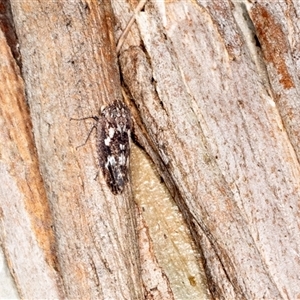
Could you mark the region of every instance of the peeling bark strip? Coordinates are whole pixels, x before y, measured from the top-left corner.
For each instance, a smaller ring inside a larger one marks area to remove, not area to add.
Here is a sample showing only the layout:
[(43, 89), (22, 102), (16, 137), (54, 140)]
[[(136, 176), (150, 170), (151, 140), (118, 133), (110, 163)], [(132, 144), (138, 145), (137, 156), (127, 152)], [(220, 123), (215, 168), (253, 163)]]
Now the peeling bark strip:
[(97, 136), (97, 151), (99, 162), (99, 164), (105, 179), (109, 187), (113, 194), (118, 194), (122, 193), (127, 182), (128, 182), (130, 145), (129, 141), (131, 128), (132, 126), (130, 112), (126, 105), (122, 101), (115, 100), (112, 104), (108, 106), (101, 112), (99, 116), (88, 117), (80, 119), (70, 119), (73, 120), (83, 120), (92, 118), (97, 122), (92, 128), (84, 144), (85, 145), (93, 129), (96, 128)]
[(252, 20), (255, 26), (258, 38), (260, 41), (266, 61), (272, 63), (276, 69), (279, 75), (279, 81), (285, 89), (295, 88), (295, 85), (293, 77), (290, 73), (287, 65), (286, 58), (288, 54), (289, 48), (288, 41), (286, 38), (286, 34), (283, 29), (281, 24), (276, 19), (272, 13), (267, 10), (262, 4), (256, 3), (251, 10), (250, 15), (251, 13)]

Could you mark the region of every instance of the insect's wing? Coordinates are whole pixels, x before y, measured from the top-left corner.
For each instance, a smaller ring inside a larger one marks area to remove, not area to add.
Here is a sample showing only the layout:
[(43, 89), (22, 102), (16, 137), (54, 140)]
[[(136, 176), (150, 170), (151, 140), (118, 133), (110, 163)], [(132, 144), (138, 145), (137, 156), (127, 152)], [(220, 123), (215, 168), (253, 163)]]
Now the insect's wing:
[(109, 187), (114, 194), (118, 194), (122, 192), (126, 183), (128, 182), (128, 175), (130, 147), (129, 139), (130, 139), (131, 122), (130, 113), (127, 107), (121, 101), (115, 101), (114, 103), (103, 110), (99, 119), (97, 131), (98, 134), (97, 139), (97, 145), (99, 161), (102, 172)]

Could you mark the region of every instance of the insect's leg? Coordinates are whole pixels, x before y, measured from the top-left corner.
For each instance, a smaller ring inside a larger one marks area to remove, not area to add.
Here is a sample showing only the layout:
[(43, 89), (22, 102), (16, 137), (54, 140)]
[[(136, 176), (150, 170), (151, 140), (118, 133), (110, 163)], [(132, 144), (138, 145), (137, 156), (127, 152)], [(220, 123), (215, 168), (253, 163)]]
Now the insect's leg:
[(99, 175), (99, 170), (98, 170), (96, 175), (94, 179), (96, 181)]
[(81, 121), (82, 120), (91, 119), (95, 119), (93, 120), (97, 121), (100, 119), (96, 116), (91, 116), (93, 117), (86, 117), (77, 119), (75, 118), (70, 118), (70, 120)]
[[(93, 119), (98, 122), (99, 118), (97, 116), (94, 116), (90, 117), (86, 117), (77, 119), (75, 118), (70, 118), (70, 120), (80, 121), (82, 120)], [(95, 130), (96, 126), (97, 125), (93, 125), (93, 126), (88, 135), (88, 136), (83, 144), (76, 147), (76, 150), (81, 147), (85, 145), (87, 142), (94, 128)]]
[(90, 131), (84, 143), (83, 144), (76, 147), (76, 150), (81, 147), (86, 145), (87, 142), (93, 130), (97, 128), (96, 124), (95, 126), (94, 124)]

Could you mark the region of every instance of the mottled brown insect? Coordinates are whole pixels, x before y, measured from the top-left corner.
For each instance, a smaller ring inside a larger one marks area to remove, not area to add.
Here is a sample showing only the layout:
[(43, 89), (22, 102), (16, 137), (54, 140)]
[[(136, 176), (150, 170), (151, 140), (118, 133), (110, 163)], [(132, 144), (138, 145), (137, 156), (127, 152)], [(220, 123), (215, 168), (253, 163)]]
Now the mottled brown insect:
[(102, 171), (108, 185), (113, 193), (116, 194), (122, 193), (125, 185), (128, 181), (129, 173), (130, 136), (132, 124), (129, 109), (120, 101), (115, 101), (114, 103), (103, 110), (97, 124), (97, 147), (99, 162)]
[(96, 134), (97, 142), (97, 151), (100, 168), (109, 187), (113, 194), (119, 194), (123, 192), (125, 186), (129, 179), (129, 165), (130, 143), (130, 134), (132, 126), (130, 112), (126, 105), (122, 102), (117, 100), (101, 111), (99, 116), (96, 116), (79, 119), (72, 119), (75, 120), (93, 119), (96, 121), (87, 138), (87, 141), (93, 129), (96, 128), (97, 136)]

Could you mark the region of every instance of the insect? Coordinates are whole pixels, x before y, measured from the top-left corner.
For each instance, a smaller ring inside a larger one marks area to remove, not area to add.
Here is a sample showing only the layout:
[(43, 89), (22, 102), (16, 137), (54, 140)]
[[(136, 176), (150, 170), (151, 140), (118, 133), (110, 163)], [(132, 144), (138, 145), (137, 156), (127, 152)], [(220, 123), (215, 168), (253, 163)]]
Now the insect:
[(121, 194), (123, 191), (125, 186), (129, 179), (129, 165), (130, 143), (130, 134), (132, 127), (130, 112), (126, 105), (122, 101), (115, 100), (113, 103), (100, 112), (99, 116), (90, 117), (79, 119), (72, 119), (75, 120), (94, 119), (96, 122), (90, 132), (84, 144), (86, 143), (93, 129), (96, 128), (97, 151), (100, 168), (106, 181), (106, 182), (113, 194)]

